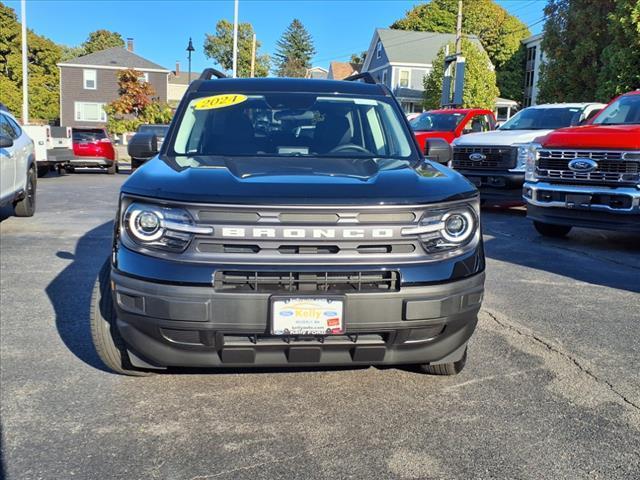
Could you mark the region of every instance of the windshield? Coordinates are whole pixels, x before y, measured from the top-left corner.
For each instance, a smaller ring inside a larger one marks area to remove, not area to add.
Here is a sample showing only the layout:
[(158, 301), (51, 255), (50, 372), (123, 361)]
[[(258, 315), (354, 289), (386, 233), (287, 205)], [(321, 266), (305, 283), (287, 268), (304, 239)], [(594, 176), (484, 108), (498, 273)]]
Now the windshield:
[(611, 125), (640, 124), (640, 95), (628, 95), (620, 97), (603, 110), (593, 121), (592, 124)]
[(399, 118), (397, 110), (389, 99), (336, 96), (296, 93), (254, 94), (253, 95), (227, 94), (196, 98), (189, 103), (179, 125), (173, 148), (176, 155), (205, 156), (299, 157), (380, 158), (409, 159), (412, 155), (410, 139)]
[(577, 125), (580, 121), (583, 108), (579, 107), (553, 108), (536, 107), (534, 108), (527, 108), (519, 112), (499, 128), (501, 130), (530, 130), (555, 129)]
[(455, 129), (465, 117), (465, 114), (459, 113), (432, 113), (426, 112), (411, 121), (410, 124), (414, 131), (454, 131)]
[(137, 130), (138, 133), (154, 134), (159, 137), (164, 137), (166, 134), (168, 129), (168, 125), (140, 125)]

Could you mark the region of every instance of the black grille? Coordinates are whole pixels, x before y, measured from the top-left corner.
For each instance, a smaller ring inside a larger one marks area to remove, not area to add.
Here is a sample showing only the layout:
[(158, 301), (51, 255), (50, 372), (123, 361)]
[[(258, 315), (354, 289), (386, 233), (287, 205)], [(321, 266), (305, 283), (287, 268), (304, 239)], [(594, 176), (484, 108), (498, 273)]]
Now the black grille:
[[(517, 150), (515, 147), (477, 146), (470, 146), (468, 147), (454, 147), (453, 164), (453, 168), (466, 169), (508, 169), (515, 168), (517, 161)], [(475, 153), (483, 155), (487, 158), (480, 160), (473, 160), (469, 157)]]
[(311, 292), (339, 293), (354, 292), (393, 291), (399, 290), (399, 273), (394, 271), (346, 272), (268, 272), (246, 271), (217, 271), (214, 278), (214, 288), (218, 291), (257, 292)]

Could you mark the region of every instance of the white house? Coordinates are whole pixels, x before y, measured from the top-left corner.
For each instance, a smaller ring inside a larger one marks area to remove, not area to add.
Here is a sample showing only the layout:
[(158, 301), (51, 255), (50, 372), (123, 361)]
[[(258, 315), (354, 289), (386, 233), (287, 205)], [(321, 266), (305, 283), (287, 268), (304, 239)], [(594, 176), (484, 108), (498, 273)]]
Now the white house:
[(526, 49), (525, 80), (523, 106), (526, 107), (537, 104), (538, 86), (540, 65), (545, 61), (545, 57), (541, 47), (543, 37), (542, 33), (525, 38), (522, 42)]

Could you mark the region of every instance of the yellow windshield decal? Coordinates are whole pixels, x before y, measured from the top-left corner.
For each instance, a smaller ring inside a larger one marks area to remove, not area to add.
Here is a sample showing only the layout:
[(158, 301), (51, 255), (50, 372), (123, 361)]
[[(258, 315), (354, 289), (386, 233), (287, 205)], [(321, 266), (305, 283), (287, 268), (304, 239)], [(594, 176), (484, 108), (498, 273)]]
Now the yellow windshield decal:
[(239, 94), (224, 94), (201, 98), (194, 103), (194, 110), (203, 110), (223, 108), (241, 103), (247, 100), (247, 96)]

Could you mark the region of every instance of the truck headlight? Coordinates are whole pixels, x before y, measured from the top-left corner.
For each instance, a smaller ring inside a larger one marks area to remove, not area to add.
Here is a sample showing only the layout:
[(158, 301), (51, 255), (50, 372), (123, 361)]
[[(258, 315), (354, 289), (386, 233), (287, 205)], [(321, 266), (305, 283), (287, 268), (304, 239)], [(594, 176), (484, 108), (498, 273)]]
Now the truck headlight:
[(196, 226), (190, 214), (184, 209), (144, 203), (134, 201), (125, 208), (121, 221), (121, 230), (124, 234), (124, 238), (130, 240), (137, 246), (179, 252), (184, 251), (196, 233), (207, 234), (213, 233), (213, 228)]
[(537, 143), (532, 143), (527, 145), (526, 155), (525, 162), (524, 170), (525, 174), (525, 181), (537, 181), (536, 174), (536, 166), (538, 155), (538, 150), (543, 147)]
[(479, 201), (475, 200), (472, 202), (458, 203), (449, 207), (440, 208), (426, 211), (417, 227), (409, 227), (402, 230), (402, 235), (418, 235), (426, 252), (438, 256), (455, 256), (466, 252), (476, 247), (480, 238)]

